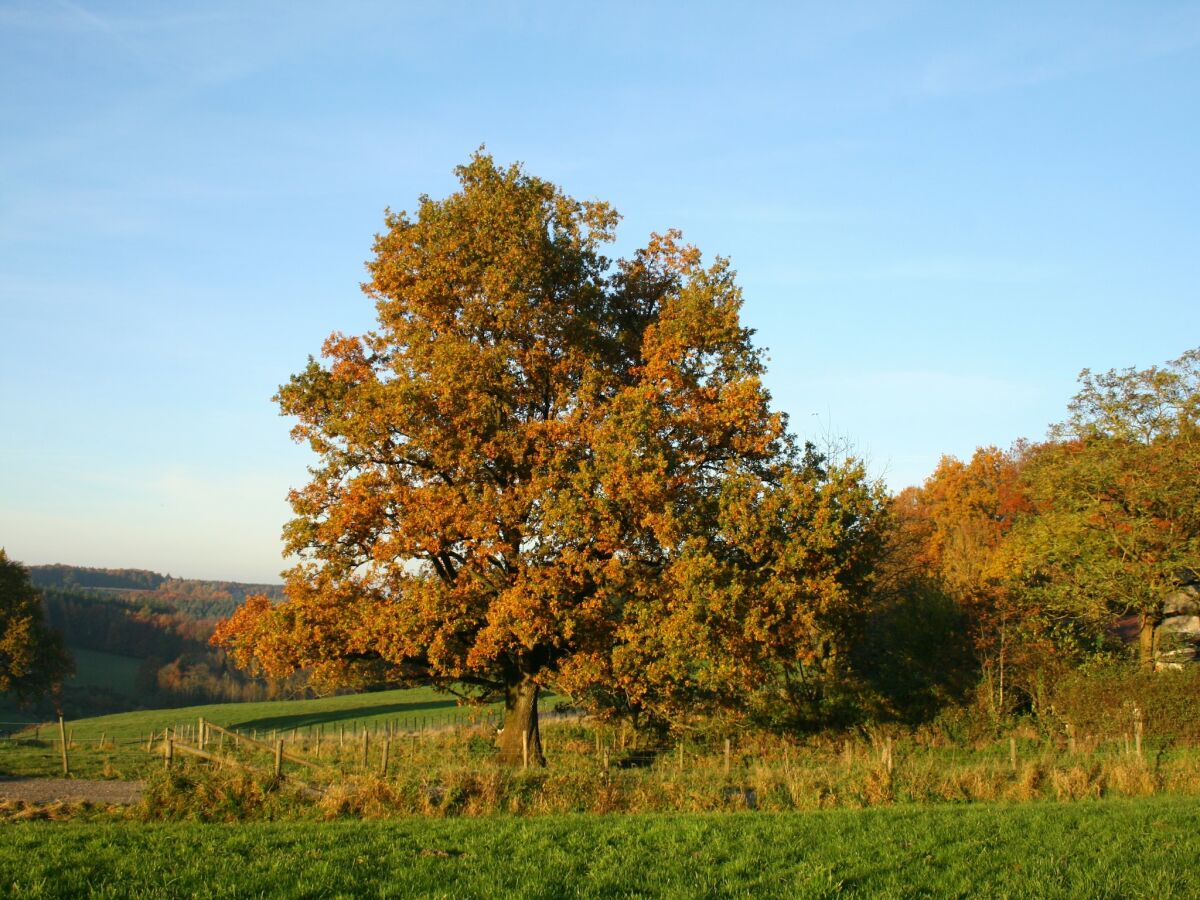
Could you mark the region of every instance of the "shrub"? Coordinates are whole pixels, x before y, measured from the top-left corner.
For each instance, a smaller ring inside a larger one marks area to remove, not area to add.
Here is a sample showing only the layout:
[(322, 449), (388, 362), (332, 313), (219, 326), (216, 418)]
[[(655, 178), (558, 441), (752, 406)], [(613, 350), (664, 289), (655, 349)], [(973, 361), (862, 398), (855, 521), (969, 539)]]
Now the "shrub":
[(1141, 710), (1146, 737), (1189, 741), (1200, 741), (1200, 666), (1189, 667), (1183, 671), (1154, 672), (1126, 665), (1115, 665), (1099, 669), (1074, 671), (1060, 680), (1051, 691), (1048, 718), (1061, 730), (1069, 723), (1079, 735), (1107, 736), (1114, 739), (1133, 733), (1135, 710)]

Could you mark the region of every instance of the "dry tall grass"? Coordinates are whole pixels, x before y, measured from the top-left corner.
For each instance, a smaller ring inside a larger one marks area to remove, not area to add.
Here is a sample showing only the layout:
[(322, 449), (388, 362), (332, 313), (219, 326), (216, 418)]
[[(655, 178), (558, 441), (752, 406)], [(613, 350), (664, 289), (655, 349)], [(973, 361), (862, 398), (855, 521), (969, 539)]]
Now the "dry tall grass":
[[(549, 768), (524, 770), (501, 768), (491, 761), (492, 736), (469, 728), (419, 739), (391, 738), (386, 775), (382, 773), (382, 747), (369, 744), (365, 766), (360, 743), (353, 747), (289, 747), (327, 767), (324, 775), (289, 765), (285, 779), (189, 761), (151, 780), (140, 810), (143, 817), (221, 820), (291, 817), (330, 819), (349, 817), (527, 815), (737, 810), (753, 809), (777, 811), (916, 804), (1044, 800), (1067, 802), (1103, 797), (1138, 797), (1161, 793), (1200, 794), (1200, 749), (1160, 741), (1137, 758), (1119, 739), (1078, 741), (1073, 751), (1030, 730), (1017, 731), (1009, 738), (961, 746), (931, 732), (814, 739), (800, 742), (762, 735), (731, 739), (727, 753), (722, 739), (665, 746), (638, 735), (576, 723), (546, 728)], [(323, 794), (308, 799), (289, 788), (297, 779), (320, 784)], [(253, 764), (256, 751), (242, 750), (242, 761)]]

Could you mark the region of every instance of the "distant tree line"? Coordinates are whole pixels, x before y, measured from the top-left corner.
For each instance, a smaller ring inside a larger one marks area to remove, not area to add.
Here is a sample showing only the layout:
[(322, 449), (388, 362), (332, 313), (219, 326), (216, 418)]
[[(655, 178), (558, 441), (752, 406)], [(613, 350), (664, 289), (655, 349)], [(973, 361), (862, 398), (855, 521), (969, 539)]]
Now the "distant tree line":
[(100, 712), (133, 706), (160, 707), (199, 703), (261, 700), (300, 692), (299, 682), (252, 677), (232, 664), (224, 651), (209, 644), (218, 617), (229, 615), (247, 594), (265, 592), (278, 597), (280, 586), (170, 578), (147, 570), (86, 568), (63, 565), (29, 567), (32, 583), (39, 586), (46, 623), (70, 647), (120, 655), (141, 660), (134, 697), (124, 697), (98, 687), (68, 687), (65, 701), (78, 712)]
[(90, 568), (58, 564), (29, 566), (30, 577), (37, 587), (79, 588), (102, 588), (136, 590), (154, 590), (169, 577), (152, 571), (133, 569), (112, 569)]
[(968, 695), (997, 718), (1018, 709), (1046, 711), (1056, 685), (1070, 670), (1130, 660), (1149, 670), (1194, 658), (1196, 635), (1170, 621), (1169, 601), (1200, 613), (1200, 349), (1161, 366), (1083, 373), (1067, 417), (1041, 443), (1019, 442), (1009, 449), (979, 448), (967, 462), (946, 456), (923, 485), (906, 489), (891, 499), (888, 541), (876, 572), (875, 611), (857, 668), (871, 677), (898, 715), (926, 714), (949, 699)]

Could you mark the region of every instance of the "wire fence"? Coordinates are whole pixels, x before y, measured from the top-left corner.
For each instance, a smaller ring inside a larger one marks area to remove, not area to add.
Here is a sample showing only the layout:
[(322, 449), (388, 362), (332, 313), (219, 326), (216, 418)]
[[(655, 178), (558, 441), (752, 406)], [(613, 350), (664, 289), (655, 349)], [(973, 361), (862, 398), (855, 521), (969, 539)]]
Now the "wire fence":
[[(326, 815), (473, 815), (493, 813), (700, 811), (722, 809), (808, 809), (907, 802), (1058, 799), (1174, 793), (1200, 794), (1200, 745), (1187, 734), (1157, 732), (1148, 736), (1136, 717), (1115, 733), (1079, 733), (1071, 726), (1041, 732), (1028, 722), (1005, 734), (955, 742), (935, 729), (880, 728), (833, 735), (788, 736), (747, 730), (669, 735), (583, 717), (578, 711), (559, 709), (540, 712), (539, 740), (524, 745), (523, 764), (505, 765), (498, 761), (500, 717), (494, 710), (466, 710), (455, 716), (415, 715), (333, 722), (216, 724), (200, 718), (168, 722), (156, 716), (152, 730), (108, 734), (99, 722), (10, 723), (0, 744), (0, 773), (85, 778), (144, 779), (149, 786), (143, 815), (155, 816), (156, 803), (179, 814), (180, 803), (196, 805), (188, 815), (228, 815), (202, 806), (216, 797), (278, 797), (280, 787), (300, 802), (318, 803)], [(190, 799), (154, 793), (166, 783), (186, 791)]]
[[(1060, 734), (1039, 735), (1028, 730), (966, 747), (923, 741), (911, 735), (872, 733), (835, 738), (801, 740), (753, 733), (705, 734), (675, 737), (584, 719), (577, 710), (541, 710), (539, 742), (526, 748), (525, 764), (537, 765), (543, 756), (552, 760), (556, 769), (706, 771), (725, 775), (754, 768), (790, 770), (807, 767), (829, 768), (877, 765), (893, 770), (899, 758), (911, 765), (954, 766), (988, 765), (1015, 769), (1032, 759), (1118, 761), (1128, 759), (1142, 760), (1195, 755), (1195, 744), (1168, 734), (1147, 737), (1136, 720), (1122, 734), (1078, 735), (1069, 726)], [(132, 751), (160, 756), (168, 743), (217, 756), (255, 746), (301, 764), (314, 763), (328, 775), (383, 774), (404, 768), (480, 768), (492, 762), (503, 715), (487, 709), (450, 715), (415, 715), (270, 727), (264, 724), (221, 726), (201, 719), (171, 721), (132, 735), (127, 727), (111, 733), (96, 724), (0, 722), (0, 771), (5, 770), (5, 756), (27, 751), (22, 764), (28, 774), (70, 773), (72, 757), (93, 761)]]

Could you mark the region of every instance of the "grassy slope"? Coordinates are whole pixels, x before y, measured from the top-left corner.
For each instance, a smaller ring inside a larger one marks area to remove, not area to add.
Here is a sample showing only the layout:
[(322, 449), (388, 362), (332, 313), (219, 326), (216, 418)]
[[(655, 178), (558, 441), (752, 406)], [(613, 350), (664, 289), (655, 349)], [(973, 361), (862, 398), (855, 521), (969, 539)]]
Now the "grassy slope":
[[(195, 726), (199, 718), (249, 734), (256, 732), (262, 737), (275, 730), (283, 732), (320, 725), (328, 737), (344, 726), (348, 734), (390, 723), (409, 731), (477, 720), (485, 714), (495, 723), (502, 711), (502, 703), (479, 709), (458, 706), (454, 697), (427, 687), (303, 700), (289, 700), (221, 704), (121, 713), (68, 721), (66, 726), (72, 743), (71, 772), (77, 778), (140, 778), (146, 767), (155, 763), (143, 750), (147, 737), (168, 727)], [(61, 768), (56, 724), (42, 723), (37, 733), (40, 741), (0, 739), (0, 775), (43, 777), (59, 775)], [(551, 707), (562, 698), (543, 695), (542, 708)], [(27, 728), (20, 737), (33, 738), (33, 729)], [(104, 750), (97, 747), (101, 737), (105, 740)], [(31, 720), (14, 718), (5, 721), (19, 722)]]
[[(225, 727), (259, 731), (284, 730), (320, 725), (336, 728), (340, 725), (359, 728), (388, 722), (407, 723), (407, 727), (446, 724), (481, 711), (457, 706), (453, 696), (427, 688), (415, 688), (305, 700), (284, 700), (244, 703), (213, 704), (171, 709), (130, 712), (77, 720), (69, 723), (76, 740), (93, 740), (103, 733), (111, 740), (122, 741), (144, 739), (149, 732), (180, 724), (194, 724), (200, 716)], [(501, 706), (494, 705), (486, 710), (494, 716)], [(545, 698), (543, 705), (555, 703), (554, 698)]]
[(778, 814), (552, 817), (534, 819), (416, 820), (314, 824), (171, 825), (38, 823), (0, 828), (0, 890), (22, 896), (529, 896), (860, 896), (1163, 897), (1196, 895), (1191, 862), (1200, 850), (1200, 810), (1192, 799), (1155, 798), (1055, 804), (953, 806)]
[[(74, 687), (85, 688), (91, 687), (108, 689), (127, 697), (134, 697), (136, 693), (136, 676), (142, 660), (136, 658), (75, 647), (68, 647), (69, 652), (75, 664), (76, 674), (65, 683), (68, 688)], [(39, 717), (20, 707), (9, 697), (0, 695), (0, 722), (12, 723), (37, 721)]]
[(92, 687), (107, 688), (125, 696), (133, 697), (136, 692), (135, 679), (142, 660), (131, 657), (74, 647), (70, 647), (70, 652), (75, 664), (76, 671), (74, 677), (67, 682), (67, 686)]

